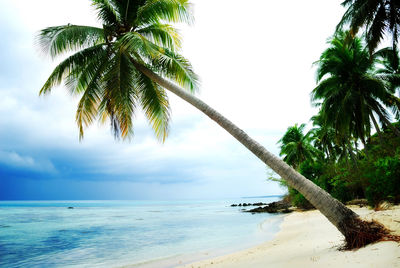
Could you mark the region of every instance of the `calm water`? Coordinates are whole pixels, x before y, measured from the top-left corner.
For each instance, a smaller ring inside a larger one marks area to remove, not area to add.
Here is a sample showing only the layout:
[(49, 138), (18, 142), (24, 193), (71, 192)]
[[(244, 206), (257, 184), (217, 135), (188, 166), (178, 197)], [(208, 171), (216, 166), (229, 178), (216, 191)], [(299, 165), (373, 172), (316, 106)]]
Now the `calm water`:
[(170, 267), (243, 249), (271, 239), (278, 230), (282, 217), (278, 215), (241, 213), (239, 208), (229, 207), (231, 203), (269, 202), (277, 200), (277, 197), (266, 198), (210, 201), (72, 201), (0, 201), (0, 267), (120, 267), (126, 265), (137, 267)]

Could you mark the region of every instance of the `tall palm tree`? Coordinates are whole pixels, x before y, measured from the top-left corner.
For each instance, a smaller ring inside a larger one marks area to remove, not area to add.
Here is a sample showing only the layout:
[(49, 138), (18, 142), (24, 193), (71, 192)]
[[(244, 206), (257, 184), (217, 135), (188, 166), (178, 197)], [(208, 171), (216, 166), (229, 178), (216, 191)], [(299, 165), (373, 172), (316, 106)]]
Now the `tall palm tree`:
[[(381, 103), (389, 105), (388, 101), (392, 96), (384, 79), (374, 74), (374, 62), (370, 60), (369, 53), (362, 43), (360, 38), (354, 37), (350, 41), (347, 32), (340, 32), (329, 41), (331, 46), (323, 52), (318, 62), (317, 79), (318, 85), (312, 92), (312, 100), (320, 106), (320, 113), (324, 125), (333, 127), (336, 131), (337, 137), (343, 138), (347, 141), (348, 149), (353, 158), (350, 142), (351, 136), (362, 141), (365, 146), (366, 138), (370, 137), (371, 121), (376, 122), (374, 113), (387, 125), (391, 127), (386, 109)], [(400, 135), (396, 128), (397, 134)]]
[(385, 33), (391, 34), (393, 48), (396, 48), (400, 31), (400, 2), (397, 0), (345, 0), (342, 4), (343, 6), (348, 8), (338, 25), (337, 29), (342, 29), (345, 25), (349, 24), (353, 35), (354, 36), (361, 27), (365, 26), (366, 30), (366, 39), (368, 44), (370, 55), (375, 50), (379, 43), (383, 38)]
[(279, 141), (281, 144), (281, 149), (280, 156), (284, 155), (283, 161), (284, 161), (298, 171), (300, 164), (306, 160), (313, 160), (318, 157), (319, 151), (311, 145), (310, 133), (304, 134), (303, 132), (306, 125), (302, 123), (299, 127), (296, 123), (294, 126), (288, 128), (284, 135)]
[[(112, 127), (116, 135), (128, 138), (132, 133), (132, 116), (137, 105), (141, 105), (157, 134), (162, 140), (166, 137), (168, 126), (168, 102), (164, 89), (168, 90), (194, 106), (221, 126), (284, 179), (294, 188), (300, 192), (333, 223), (349, 242), (360, 241), (360, 233), (369, 232), (371, 227), (359, 219), (358, 215), (301, 175), (279, 158), (273, 155), (239, 128), (215, 110), (191, 94), (197, 88), (197, 79), (188, 61), (178, 54), (179, 48), (179, 37), (175, 29), (166, 23), (171, 22), (191, 22), (191, 17), (189, 0), (92, 0), (103, 28), (72, 25), (67, 25), (47, 28), (41, 31), (38, 38), (40, 46), (53, 57), (68, 52), (76, 52), (57, 66), (41, 90), (41, 94), (49, 93), (52, 88), (64, 81), (71, 92), (82, 95), (77, 111), (77, 122), (82, 135), (84, 125), (88, 125), (98, 118), (104, 121), (108, 117), (111, 121)], [(367, 240), (369, 242), (376, 240), (378, 236)]]

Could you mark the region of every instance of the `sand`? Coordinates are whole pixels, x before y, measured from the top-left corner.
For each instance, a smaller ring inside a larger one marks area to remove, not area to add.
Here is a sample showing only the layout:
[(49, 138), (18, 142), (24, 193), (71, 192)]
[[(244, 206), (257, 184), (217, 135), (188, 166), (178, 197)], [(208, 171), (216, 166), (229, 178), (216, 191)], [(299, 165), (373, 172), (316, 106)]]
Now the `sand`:
[[(223, 256), (186, 265), (181, 267), (190, 268), (204, 267), (221, 268), (244, 268), (267, 267), (277, 268), (282, 267), (296, 267), (300, 268), (317, 267), (338, 267), (342, 268), (367, 267), (385, 268), (400, 267), (400, 244), (393, 242), (381, 242), (370, 245), (355, 251), (339, 251), (338, 249), (343, 243), (343, 238), (337, 229), (317, 210), (305, 212), (295, 212), (286, 216), (281, 226), (281, 230), (277, 234), (274, 239), (263, 244), (246, 250)], [(369, 220), (374, 219), (382, 223), (396, 234), (400, 236), (400, 206), (396, 206), (384, 211), (375, 212), (366, 208), (360, 208), (353, 206), (351, 208), (363, 218)]]

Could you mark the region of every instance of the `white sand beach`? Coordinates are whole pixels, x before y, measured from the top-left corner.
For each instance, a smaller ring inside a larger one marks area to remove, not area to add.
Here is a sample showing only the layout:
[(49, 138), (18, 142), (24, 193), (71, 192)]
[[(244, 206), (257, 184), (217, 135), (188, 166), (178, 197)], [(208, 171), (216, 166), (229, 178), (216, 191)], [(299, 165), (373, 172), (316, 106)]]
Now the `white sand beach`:
[[(295, 212), (286, 216), (281, 226), (280, 232), (276, 235), (274, 239), (263, 244), (246, 250), (223, 256), (186, 265), (181, 268), (203, 268), (207, 267), (232, 268), (240, 268), (271, 267), (275, 268), (284, 267), (298, 267), (302, 268), (317, 267), (338, 267), (343, 268), (366, 267), (370, 268), (391, 267), (400, 267), (400, 244), (395, 242), (388, 241), (376, 243), (354, 251), (339, 251), (338, 248), (343, 244), (342, 237), (338, 230), (317, 210), (305, 212)], [(355, 211), (363, 218), (369, 220), (373, 219), (382, 223), (396, 234), (400, 236), (400, 206), (394, 206), (387, 210), (376, 212), (367, 208), (359, 208), (355, 206), (350, 207)]]

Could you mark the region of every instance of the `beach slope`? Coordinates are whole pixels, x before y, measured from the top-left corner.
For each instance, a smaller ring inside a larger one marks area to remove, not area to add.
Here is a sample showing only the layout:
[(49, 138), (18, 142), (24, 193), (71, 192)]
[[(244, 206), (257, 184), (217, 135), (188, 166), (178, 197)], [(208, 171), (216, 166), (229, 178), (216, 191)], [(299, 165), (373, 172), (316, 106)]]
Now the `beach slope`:
[[(400, 244), (393, 242), (381, 242), (373, 244), (355, 251), (339, 251), (338, 248), (343, 244), (342, 237), (338, 230), (317, 210), (305, 212), (295, 212), (285, 217), (280, 231), (274, 239), (261, 245), (242, 251), (227, 255), (182, 266), (186, 268), (209, 267), (229, 268), (268, 267), (338, 267), (342, 268), (365, 267), (400, 267)], [(363, 218), (369, 220), (374, 219), (382, 223), (396, 234), (400, 235), (400, 206), (395, 206), (388, 210), (375, 212), (366, 208), (350, 207)]]

